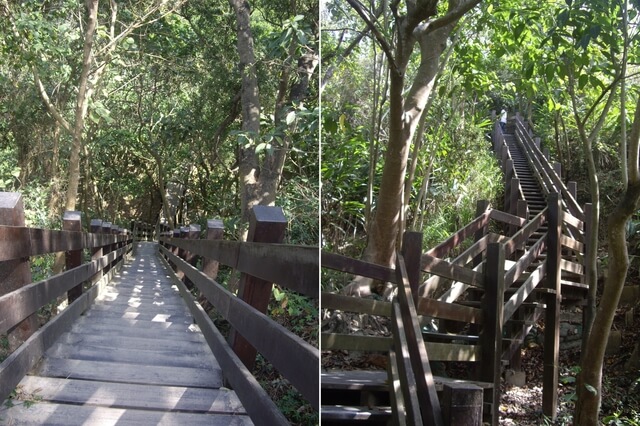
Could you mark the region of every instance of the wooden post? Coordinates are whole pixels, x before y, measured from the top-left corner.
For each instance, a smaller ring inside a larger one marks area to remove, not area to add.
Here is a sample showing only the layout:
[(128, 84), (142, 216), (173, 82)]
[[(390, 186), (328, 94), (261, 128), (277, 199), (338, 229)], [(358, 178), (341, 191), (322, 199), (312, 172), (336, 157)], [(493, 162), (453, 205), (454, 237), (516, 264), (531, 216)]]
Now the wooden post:
[(493, 383), (493, 389), (484, 395), (485, 403), (490, 403), (492, 408), (489, 413), (485, 413), (485, 418), (489, 417), (492, 425), (498, 425), (500, 392), (502, 342), (503, 325), (504, 295), (505, 253), (503, 244), (498, 243), (490, 243), (487, 248), (487, 260), (484, 271), (485, 279), (485, 293), (482, 305), (484, 321), (480, 339), (482, 364), (479, 368), (479, 380)]
[(549, 161), (550, 159), (550, 150), (547, 148), (546, 147), (543, 151), (543, 155), (546, 160)]
[[(517, 200), (516, 211), (516, 216), (526, 219), (524, 220), (528, 220), (529, 214), (528, 204), (526, 200), (518, 199), (520, 200)], [(526, 240), (522, 245), (522, 250), (524, 250), (526, 246)]]
[(562, 179), (562, 166), (560, 162), (554, 162), (553, 166), (554, 170), (558, 176)]
[(577, 183), (574, 181), (569, 181), (567, 184), (568, 191), (574, 199), (577, 199)]
[[(90, 222), (90, 232), (97, 234), (101, 232), (102, 224), (102, 219), (92, 219)], [(92, 248), (92, 261), (101, 258), (103, 255), (103, 247), (100, 246)], [(92, 284), (98, 282), (103, 276), (103, 270), (98, 271), (92, 279)]]
[(549, 211), (548, 215), (547, 252), (547, 277), (544, 281), (544, 286), (548, 292), (545, 296), (546, 302), (545, 318), (544, 349), (543, 392), (543, 413), (553, 421), (556, 419), (557, 411), (558, 368), (559, 350), (560, 322), (561, 290), (561, 277), (560, 264), (561, 256), (562, 208), (561, 199), (559, 193), (550, 193), (548, 197)]
[[(106, 234), (110, 234), (111, 230), (111, 223), (109, 222), (103, 221), (101, 227), (101, 233)], [(113, 245), (109, 244), (103, 247), (103, 255), (105, 255), (109, 254), (112, 250), (112, 246)], [(110, 264), (104, 269), (104, 273), (107, 273), (111, 268), (111, 264)]]
[[(32, 277), (28, 258), (16, 259), (0, 262), (0, 297), (31, 283)], [(24, 227), (25, 223), (24, 208), (21, 194), (16, 192), (0, 192), (0, 225)], [(37, 314), (32, 314), (7, 332), (7, 336), (9, 344), (9, 349), (12, 351), (16, 349), (34, 333), (38, 328)]]
[[(259, 206), (253, 206), (250, 215), (250, 221), (247, 241), (267, 243), (282, 243), (287, 225), (287, 221), (281, 207)], [(238, 297), (262, 313), (266, 313), (272, 290), (272, 283), (256, 278), (242, 272), (239, 282)], [(248, 369), (252, 371), (254, 366), (257, 350), (238, 333), (233, 329), (229, 337), (231, 347)]]
[[(200, 238), (200, 233), (201, 229), (200, 225), (196, 224), (191, 224), (186, 227), (186, 239), (194, 240)], [(184, 260), (192, 266), (196, 267), (198, 258), (198, 256), (192, 253), (185, 249), (185, 258)], [(188, 289), (192, 289), (194, 286), (193, 282), (185, 275), (183, 278), (183, 281)]]
[(536, 137), (535, 139), (534, 137), (534, 144), (539, 150), (541, 146), (541, 141), (540, 137)]
[[(476, 218), (482, 215), (489, 209), (490, 205), (489, 201), (485, 200), (478, 200), (476, 206), (476, 212), (475, 216)], [(475, 233), (474, 237), (474, 241), (477, 242), (481, 239), (486, 235), (488, 230), (488, 226), (484, 226)], [(473, 261), (472, 268), (482, 263), (482, 254), (478, 254)]]
[(514, 171), (513, 160), (510, 158), (506, 161), (505, 166), (505, 181), (507, 181), (511, 180), (514, 176)]
[[(508, 213), (515, 215), (517, 214), (517, 205), (520, 198), (520, 179), (514, 177), (511, 181), (510, 192), (510, 196), (509, 209)], [(517, 231), (517, 229), (514, 225), (510, 225), (510, 235), (514, 235)]]
[(421, 266), (422, 244), (422, 232), (406, 231), (403, 237), (402, 250), (401, 252), (404, 258), (407, 271), (414, 304), (417, 304), (418, 295), (418, 291), (421, 281)]
[[(218, 219), (208, 219), (207, 222), (207, 229), (206, 240), (218, 240), (223, 238), (224, 230), (224, 225), (222, 220)], [(219, 268), (219, 262), (210, 258), (203, 257), (203, 272), (210, 278), (216, 280)]]
[(476, 385), (468, 383), (443, 383), (442, 408), (444, 425), (461, 426), (482, 426), (483, 404), (483, 389)]
[[(67, 231), (82, 232), (81, 216), (81, 212), (77, 211), (66, 211), (63, 216), (63, 230)], [(78, 250), (73, 250), (65, 252), (65, 260), (66, 270), (70, 270), (79, 266), (82, 264), (82, 249)], [(67, 292), (68, 303), (71, 304), (76, 299), (82, 295), (83, 289), (83, 283), (80, 283)]]

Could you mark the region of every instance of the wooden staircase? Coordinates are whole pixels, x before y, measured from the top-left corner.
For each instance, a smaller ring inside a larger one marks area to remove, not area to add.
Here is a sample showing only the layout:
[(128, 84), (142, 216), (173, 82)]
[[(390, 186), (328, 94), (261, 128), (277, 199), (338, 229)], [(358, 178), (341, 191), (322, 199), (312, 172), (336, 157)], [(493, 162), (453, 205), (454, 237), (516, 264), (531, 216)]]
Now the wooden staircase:
[[(332, 351), (387, 352), (390, 360), (387, 370), (321, 371), (322, 424), (387, 424), (390, 419), (399, 424), (460, 424), (460, 417), (476, 419), (471, 424), (498, 424), (501, 375), (505, 368), (520, 370), (520, 349), (527, 334), (541, 317), (545, 319), (543, 412), (553, 419), (557, 402), (559, 317), (561, 303), (581, 303), (586, 297), (586, 286), (582, 264), (585, 254), (586, 216), (575, 201), (575, 184), (572, 194), (564, 184), (521, 121), (517, 118), (510, 122), (504, 135), (496, 123), (492, 138), (493, 147), (505, 173), (505, 202), (503, 211), (493, 209), (485, 202), (479, 202), (476, 219), (437, 246), (425, 252), (405, 235), (403, 251), (418, 318), (422, 325), (437, 318), (441, 327), (437, 332), (422, 329), (418, 340), (427, 350), (422, 362), (438, 363), (459, 362), (468, 363), (468, 369), (448, 369), (464, 376), (446, 377), (428, 374), (434, 385), (429, 391), (405, 384), (394, 375), (393, 360), (397, 355), (399, 328), (389, 337), (328, 333), (321, 334), (321, 350)], [(396, 284), (402, 293), (403, 286), (396, 270), (323, 252), (322, 267)], [(322, 309), (387, 317), (395, 321), (391, 302), (322, 293)], [(422, 422), (410, 422), (409, 412), (399, 400), (412, 392), (421, 400), (436, 397), (438, 407), (421, 408)], [(499, 222), (506, 235), (491, 234), (489, 230), (489, 221)], [(459, 398), (467, 398), (465, 404), (455, 405)]]

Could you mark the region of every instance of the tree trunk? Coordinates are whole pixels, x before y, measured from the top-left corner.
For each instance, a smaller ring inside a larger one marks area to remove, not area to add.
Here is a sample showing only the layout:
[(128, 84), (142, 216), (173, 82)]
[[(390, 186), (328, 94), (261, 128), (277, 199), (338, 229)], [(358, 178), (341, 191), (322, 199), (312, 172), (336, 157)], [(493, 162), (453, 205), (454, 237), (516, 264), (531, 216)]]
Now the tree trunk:
[(87, 86), (92, 63), (92, 54), (94, 35), (97, 24), (98, 0), (89, 0), (86, 2), (88, 15), (83, 52), (83, 63), (78, 88), (75, 111), (75, 119), (72, 136), (72, 145), (69, 165), (68, 184), (66, 197), (65, 210), (75, 210), (77, 199), (80, 176), (80, 155), (83, 144), (83, 139), (84, 123), (88, 107)]
[(256, 71), (253, 38), (250, 25), (250, 6), (248, 1), (242, 0), (228, 0), (234, 10), (237, 24), (237, 48), (239, 56), (239, 68), (242, 80), (241, 102), (242, 108), (242, 129), (247, 139), (247, 143), (240, 149), (239, 164), (239, 174), (241, 209), (241, 221), (248, 223), (250, 210), (259, 203), (258, 190), (258, 181), (260, 172), (255, 147), (260, 137), (260, 108), (259, 91)]
[(625, 228), (626, 223), (635, 212), (640, 196), (640, 174), (638, 170), (640, 135), (640, 97), (637, 102), (629, 149), (628, 164), (629, 180), (626, 191), (608, 220), (608, 247), (609, 261), (608, 274), (601, 299), (582, 359), (581, 372), (577, 382), (577, 389), (578, 401), (576, 405), (575, 420), (576, 425), (595, 426), (599, 424), (598, 420), (602, 391), (602, 369), (605, 351), (610, 331), (625, 281), (629, 265)]
[(432, 92), (433, 85), (438, 71), (439, 59), (446, 46), (447, 37), (457, 21), (436, 30), (419, 36), (420, 52), (423, 59), (419, 67), (406, 100), (401, 96), (404, 89), (404, 73), (406, 69), (406, 60), (399, 72), (392, 69), (390, 73), (390, 120), (389, 139), (377, 201), (377, 210), (369, 230), (369, 239), (365, 253), (365, 259), (392, 268), (397, 239), (401, 226), (401, 215), (405, 178), (410, 144), (412, 140), (422, 112)]

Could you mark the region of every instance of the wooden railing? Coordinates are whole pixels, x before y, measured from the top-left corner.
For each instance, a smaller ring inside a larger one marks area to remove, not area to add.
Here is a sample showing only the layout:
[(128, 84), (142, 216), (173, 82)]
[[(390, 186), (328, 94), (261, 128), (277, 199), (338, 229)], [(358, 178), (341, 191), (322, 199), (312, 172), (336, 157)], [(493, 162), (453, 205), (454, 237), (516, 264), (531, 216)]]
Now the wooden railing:
[[(16, 193), (0, 193), (0, 284), (0, 334), (6, 333), (12, 352), (0, 365), (0, 400), (5, 400), (24, 376), (40, 359), (46, 351), (90, 305), (132, 248), (132, 234), (126, 230), (98, 220), (91, 220), (91, 232), (82, 232), (81, 213), (74, 211), (64, 213), (63, 230), (40, 229), (25, 227), (21, 195)], [(37, 282), (32, 282), (29, 261), (31, 257), (65, 251), (66, 268), (64, 272)], [(65, 296), (69, 305), (39, 329), (37, 314), (39, 309)], [(83, 262), (82, 250), (89, 250), (92, 260)]]
[(155, 232), (154, 226), (143, 222), (133, 220), (135, 221), (131, 221), (130, 228), (132, 234), (135, 241), (152, 241), (154, 237), (154, 230)]
[[(485, 390), (484, 419), (497, 424), (500, 378), (503, 359), (511, 359), (541, 311), (534, 306), (545, 307), (545, 324), (549, 331), (545, 336), (545, 363), (543, 401), (545, 413), (552, 415), (556, 402), (559, 319), (559, 307), (562, 300), (562, 288), (573, 293), (573, 301), (584, 297), (586, 285), (580, 281), (585, 268), (576, 260), (583, 258), (585, 247), (581, 238), (585, 223), (564, 210), (557, 193), (550, 193), (548, 206), (530, 221), (517, 216), (490, 208), (487, 202), (479, 201), (476, 218), (434, 248), (422, 253), (418, 237), (405, 236), (403, 252), (396, 270), (322, 251), (322, 267), (396, 284), (401, 303), (413, 299), (409, 305), (415, 304), (415, 317), (423, 325), (429, 319), (440, 319), (445, 328), (438, 333), (424, 333), (426, 352), (429, 361), (464, 361), (480, 363), (477, 380), (494, 384), (492, 390)], [(330, 293), (321, 293), (322, 308), (390, 317), (393, 323), (403, 324), (405, 330), (413, 325), (407, 316), (398, 317), (398, 303), (359, 298)], [(387, 351), (400, 345), (397, 326), (392, 337), (367, 336), (333, 333), (321, 333), (321, 349), (326, 350)], [(488, 233), (491, 220), (513, 226), (518, 230), (510, 237)], [(521, 314), (525, 301), (534, 314), (528, 319)], [(504, 331), (511, 331), (512, 344), (503, 345)], [(446, 334), (448, 326), (455, 333), (469, 324), (467, 334)], [(574, 275), (574, 280), (562, 279), (563, 275)], [(422, 336), (414, 338), (421, 346)], [(426, 280), (421, 279), (422, 272), (428, 274)]]
[(516, 140), (522, 149), (543, 190), (545, 195), (556, 192), (561, 194), (561, 197), (566, 206), (567, 210), (575, 217), (584, 221), (585, 217), (583, 210), (576, 201), (576, 186), (575, 182), (570, 182), (566, 186), (561, 177), (561, 164), (557, 162), (551, 165), (549, 151), (545, 149), (544, 154), (540, 148), (540, 138), (533, 138), (533, 133), (523, 121), (517, 113), (515, 119), (516, 131)]
[[(222, 221), (214, 220), (208, 221), (207, 239), (199, 239), (199, 227), (195, 226), (160, 232), (160, 252), (175, 270), (178, 287), (221, 367), (225, 378), (235, 390), (252, 420), (261, 424), (288, 424), (285, 418), (251, 373), (258, 352), (276, 368), (301, 394), (315, 410), (319, 409), (318, 349), (305, 341), (266, 315), (273, 283), (316, 300), (319, 294), (318, 247), (285, 245), (281, 244), (287, 222), (280, 208), (257, 206), (252, 209), (248, 242), (228, 241), (222, 240)], [(233, 327), (228, 343), (186, 286), (194, 287)], [(218, 264), (227, 265), (241, 273), (237, 296), (216, 281)], [(196, 269), (197, 257), (202, 257), (203, 270)]]
[(505, 187), (503, 211), (515, 215), (526, 217), (526, 205), (518, 202), (525, 199), (522, 187), (509, 150), (508, 146), (505, 141), (504, 136), (499, 123), (495, 122), (492, 134), (492, 144), (493, 150), (500, 162), (501, 169), (503, 173), (505, 181)]

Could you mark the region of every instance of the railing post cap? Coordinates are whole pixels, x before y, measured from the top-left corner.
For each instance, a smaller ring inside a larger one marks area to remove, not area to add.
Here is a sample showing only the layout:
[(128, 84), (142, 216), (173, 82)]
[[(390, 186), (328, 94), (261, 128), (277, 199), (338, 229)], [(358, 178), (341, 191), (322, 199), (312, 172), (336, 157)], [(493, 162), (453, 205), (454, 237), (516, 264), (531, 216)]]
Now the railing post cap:
[(66, 221), (80, 221), (81, 219), (81, 212), (79, 211), (65, 211), (63, 215), (63, 220)]
[(208, 219), (207, 222), (207, 227), (208, 229), (215, 228), (224, 228), (224, 225), (223, 220), (219, 219)]
[(100, 219), (91, 219), (90, 224), (92, 226), (102, 226), (102, 220)]
[(22, 197), (21, 193), (17, 192), (0, 192), (0, 209), (12, 209), (16, 207), (21, 201)]
[(189, 232), (200, 232), (201, 230), (201, 226), (198, 224), (190, 224), (188, 227)]
[(287, 223), (287, 220), (281, 207), (277, 206), (265, 206), (257, 205), (252, 208), (251, 212), (251, 218), (257, 222), (285, 223)]

